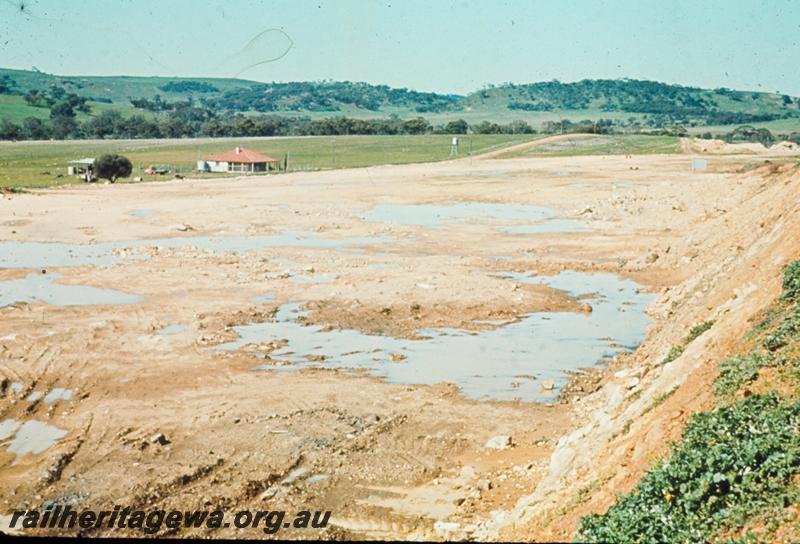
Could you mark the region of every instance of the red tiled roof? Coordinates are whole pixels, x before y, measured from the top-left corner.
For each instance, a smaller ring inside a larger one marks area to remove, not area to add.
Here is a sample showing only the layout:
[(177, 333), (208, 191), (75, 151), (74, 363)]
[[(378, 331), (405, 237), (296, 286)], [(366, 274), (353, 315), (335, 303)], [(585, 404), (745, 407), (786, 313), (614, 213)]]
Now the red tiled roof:
[(278, 160), (261, 154), (243, 147), (240, 147), (222, 154), (210, 156), (204, 159), (208, 161), (246, 163), (270, 163), (279, 162)]

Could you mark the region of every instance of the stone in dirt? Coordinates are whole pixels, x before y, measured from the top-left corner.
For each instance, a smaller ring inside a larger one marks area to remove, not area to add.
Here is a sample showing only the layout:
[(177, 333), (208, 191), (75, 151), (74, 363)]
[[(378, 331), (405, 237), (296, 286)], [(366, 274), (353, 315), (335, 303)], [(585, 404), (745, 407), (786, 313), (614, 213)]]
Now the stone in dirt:
[(485, 445), (486, 448), (500, 450), (507, 449), (513, 446), (513, 442), (511, 436), (507, 435), (500, 435), (492, 438), (487, 441)]
[(461, 531), (461, 527), (459, 523), (441, 521), (437, 521), (434, 525), (434, 530), (436, 533), (438, 535), (446, 538), (455, 536), (453, 534)]
[(151, 443), (155, 444), (166, 445), (170, 443), (170, 440), (162, 433), (155, 433), (151, 438)]

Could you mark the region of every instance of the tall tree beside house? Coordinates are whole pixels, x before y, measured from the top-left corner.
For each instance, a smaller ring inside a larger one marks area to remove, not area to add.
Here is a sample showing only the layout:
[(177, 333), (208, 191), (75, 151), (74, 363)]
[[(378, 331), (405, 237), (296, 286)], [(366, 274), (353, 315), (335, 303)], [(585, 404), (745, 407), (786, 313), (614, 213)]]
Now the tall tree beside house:
[(444, 131), (449, 134), (466, 134), (469, 127), (466, 121), (462, 119), (457, 120), (448, 122), (445, 127)]
[(113, 184), (119, 177), (129, 177), (132, 172), (132, 162), (126, 157), (115, 154), (108, 155), (104, 155), (98, 158), (95, 163), (95, 175), (99, 178), (108, 180)]

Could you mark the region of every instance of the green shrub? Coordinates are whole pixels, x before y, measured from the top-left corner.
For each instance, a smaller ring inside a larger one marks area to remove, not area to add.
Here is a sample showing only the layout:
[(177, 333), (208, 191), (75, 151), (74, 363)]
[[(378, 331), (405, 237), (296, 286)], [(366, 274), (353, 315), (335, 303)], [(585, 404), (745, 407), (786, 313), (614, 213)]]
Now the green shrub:
[(713, 391), (718, 395), (725, 397), (731, 397), (743, 386), (752, 382), (757, 378), (759, 370), (771, 362), (771, 358), (757, 353), (751, 353), (745, 356), (738, 356), (724, 360), (719, 364), (720, 368), (720, 374), (715, 382), (713, 386)]
[(782, 285), (783, 289), (782, 297), (787, 300), (795, 301), (800, 300), (800, 260), (796, 260), (789, 264), (785, 269)]
[(791, 340), (800, 338), (800, 302), (786, 310), (781, 324), (773, 331), (765, 336), (763, 343), (764, 347), (770, 351), (775, 351), (789, 344)]
[(689, 333), (685, 340), (685, 346), (692, 342), (701, 335), (705, 332), (709, 330), (714, 324), (714, 320), (708, 320), (710, 321), (705, 321), (698, 325), (692, 328)]
[(603, 515), (590, 515), (581, 520), (578, 541), (629, 543), (705, 542), (723, 530), (740, 528), (751, 518), (773, 508), (782, 508), (800, 498), (791, 488), (792, 477), (800, 471), (800, 402), (783, 405), (775, 395), (753, 396), (714, 411), (695, 415), (685, 430), (682, 442), (672, 448), (669, 458), (661, 462), (643, 478), (632, 492), (623, 497)]
[(682, 344), (681, 346), (673, 346), (668, 353), (661, 362), (662, 365), (673, 361), (679, 357), (683, 352), (685, 348)]

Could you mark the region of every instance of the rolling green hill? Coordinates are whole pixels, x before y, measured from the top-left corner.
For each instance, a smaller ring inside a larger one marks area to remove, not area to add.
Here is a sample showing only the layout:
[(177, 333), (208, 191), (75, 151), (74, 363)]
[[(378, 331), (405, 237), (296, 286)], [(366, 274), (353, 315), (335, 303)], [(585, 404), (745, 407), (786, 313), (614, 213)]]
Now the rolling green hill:
[[(45, 91), (55, 86), (95, 101), (109, 101), (120, 104), (128, 104), (131, 98), (141, 98), (152, 99), (157, 95), (170, 100), (180, 100), (207, 94), (217, 95), (237, 89), (246, 88), (259, 83), (253, 81), (234, 79), (202, 78), (137, 77), (123, 76), (61, 76), (32, 71), (7, 69), (0, 68), (0, 80), (6, 76), (15, 82), (13, 89), (24, 94), (31, 90)], [(175, 88), (174, 83), (190, 83), (187, 88)], [(209, 93), (205, 91), (198, 91), (201, 87), (217, 89)], [(193, 89), (192, 84), (197, 85)], [(166, 91), (161, 87), (167, 87)]]
[(563, 83), (555, 81), (518, 85), (510, 84), (498, 87), (491, 87), (471, 94), (463, 100), (463, 105), (477, 109), (499, 105), (513, 110), (532, 111), (577, 110), (597, 110), (607, 112), (625, 112), (651, 114), (667, 113), (704, 114), (717, 111), (724, 112), (758, 114), (800, 111), (800, 105), (796, 98), (775, 93), (736, 91), (722, 88), (711, 90), (640, 80), (623, 79), (619, 80), (584, 80), (573, 83)]
[[(200, 123), (242, 115), (253, 118), (267, 115), (316, 119), (339, 117), (362, 119), (425, 117), (432, 126), (442, 126), (459, 118), (474, 126), (486, 120), (495, 123), (526, 122), (535, 128), (549, 130), (547, 124), (567, 120), (573, 122), (609, 120), (619, 129), (661, 129), (680, 124), (694, 132), (703, 127), (727, 127), (748, 124), (759, 126), (779, 126), (788, 133), (800, 130), (800, 99), (782, 94), (689, 87), (642, 80), (586, 80), (570, 83), (556, 81), (492, 86), (463, 96), (425, 92), (357, 82), (311, 82), (265, 83), (236, 79), (105, 76), (58, 76), (33, 71), (0, 69), (0, 119), (19, 124), (29, 117), (48, 119), (51, 105), (24, 99), (32, 93), (47, 97), (77, 95), (88, 100), (89, 109), (78, 114), (77, 121), (98, 117), (105, 110), (116, 111), (125, 118), (140, 114), (147, 119), (168, 119), (177, 109), (182, 120)], [(169, 131), (169, 135), (181, 135), (178, 129)]]

